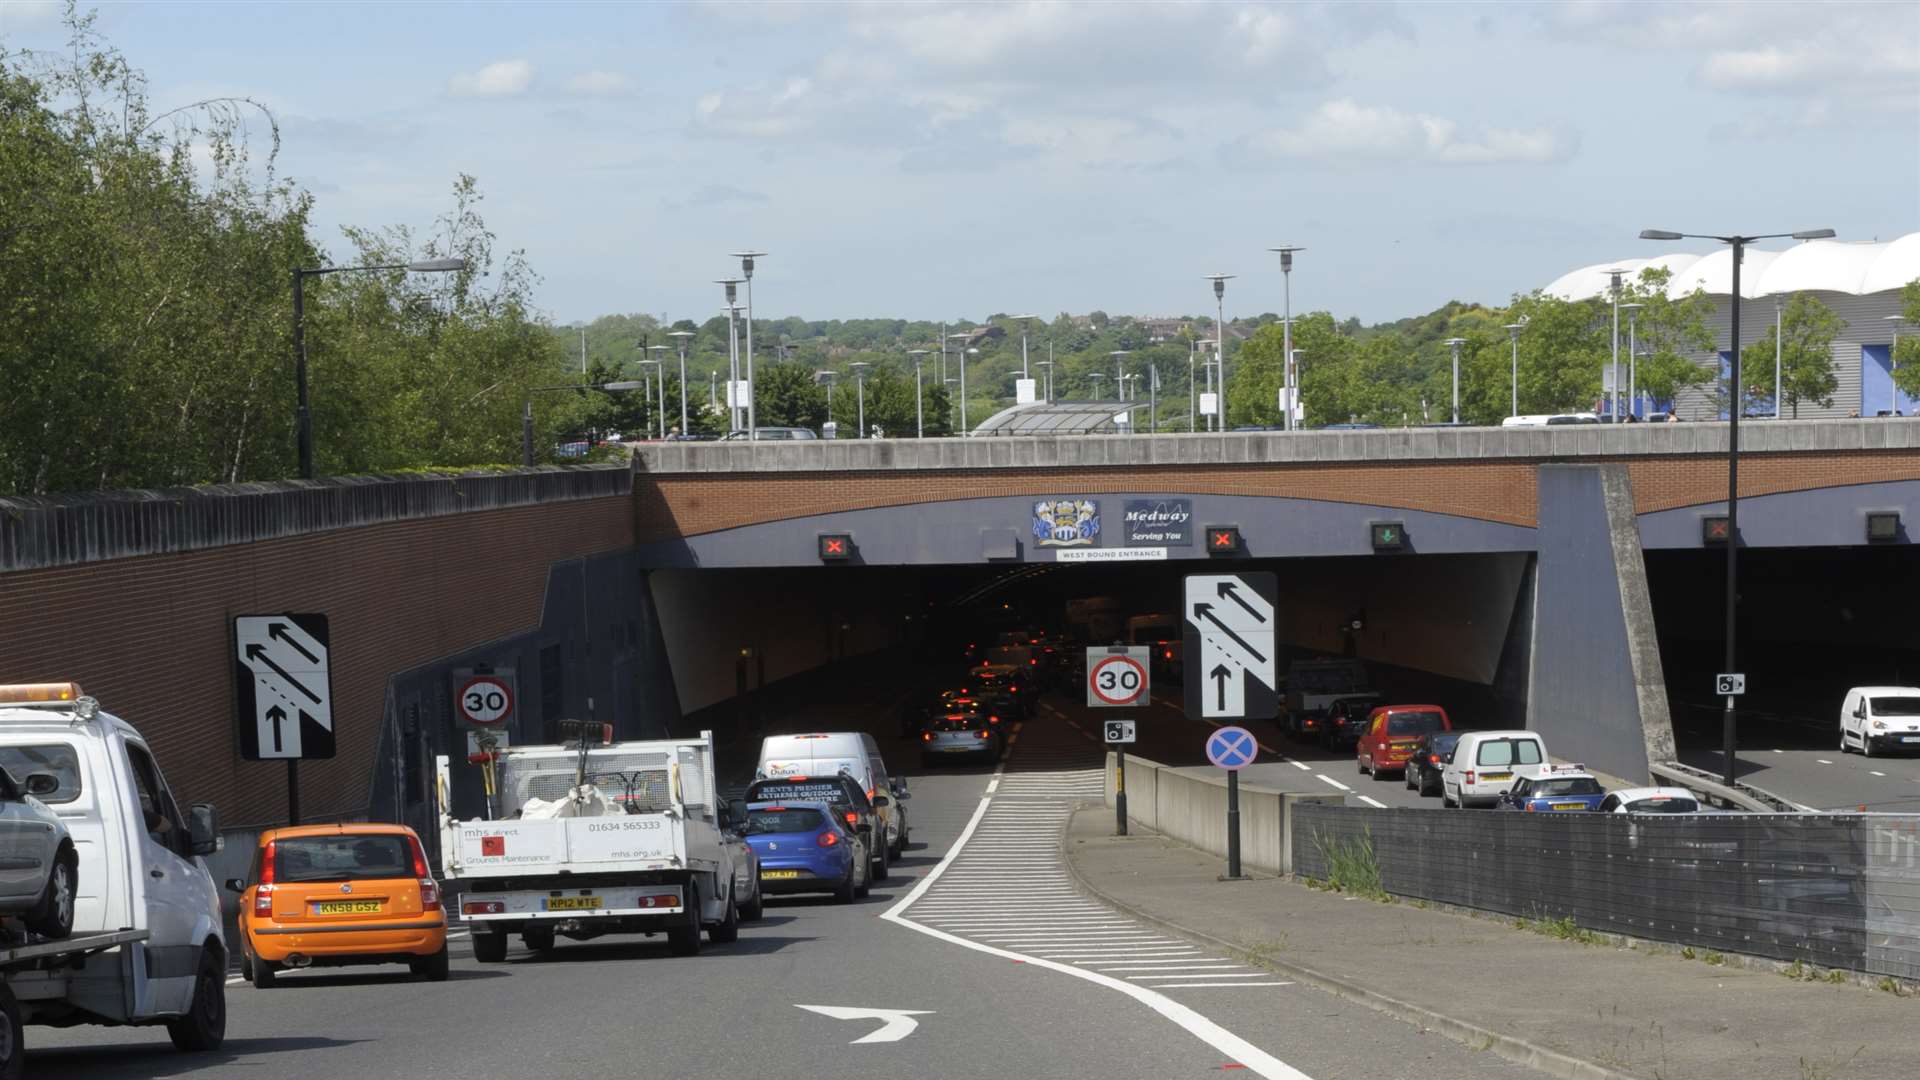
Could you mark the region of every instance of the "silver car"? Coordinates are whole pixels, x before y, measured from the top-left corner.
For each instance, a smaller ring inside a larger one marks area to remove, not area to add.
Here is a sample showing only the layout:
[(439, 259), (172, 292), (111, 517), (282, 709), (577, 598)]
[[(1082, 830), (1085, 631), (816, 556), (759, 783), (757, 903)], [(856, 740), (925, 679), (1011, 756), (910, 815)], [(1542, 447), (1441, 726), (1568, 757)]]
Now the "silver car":
[(67, 938), (73, 927), (77, 889), (77, 853), (65, 824), (40, 798), (60, 791), (61, 779), (52, 773), (34, 772), (22, 783), (8, 770), (0, 767), (0, 914), (22, 919), (30, 931), (52, 938)]
[(996, 763), (1001, 757), (1004, 745), (1001, 733), (985, 714), (975, 711), (939, 714), (928, 722), (922, 732), (922, 759), (924, 765), (931, 766), (939, 762), (963, 759), (979, 759)]

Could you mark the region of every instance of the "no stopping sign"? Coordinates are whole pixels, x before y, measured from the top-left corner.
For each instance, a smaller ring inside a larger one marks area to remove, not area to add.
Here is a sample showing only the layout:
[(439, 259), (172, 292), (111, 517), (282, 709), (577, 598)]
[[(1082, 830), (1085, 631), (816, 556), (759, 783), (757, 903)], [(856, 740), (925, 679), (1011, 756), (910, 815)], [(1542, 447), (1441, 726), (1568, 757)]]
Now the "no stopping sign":
[(1120, 653), (1104, 649), (1089, 649), (1087, 657), (1088, 706), (1135, 706), (1147, 699), (1150, 686), (1147, 647), (1128, 647)]
[(504, 680), (489, 676), (475, 676), (464, 683), (457, 694), (456, 707), (461, 717), (470, 724), (481, 727), (499, 727), (511, 716), (514, 704), (512, 690)]

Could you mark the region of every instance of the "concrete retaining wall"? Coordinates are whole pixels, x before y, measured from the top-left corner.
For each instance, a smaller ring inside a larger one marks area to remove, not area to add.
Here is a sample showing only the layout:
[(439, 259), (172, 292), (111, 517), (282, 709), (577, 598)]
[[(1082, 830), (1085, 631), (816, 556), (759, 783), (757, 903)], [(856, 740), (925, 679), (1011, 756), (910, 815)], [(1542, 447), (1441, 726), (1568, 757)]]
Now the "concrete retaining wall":
[[(1126, 761), (1126, 783), (1129, 821), (1197, 848), (1225, 857), (1227, 846), (1227, 793), (1225, 777), (1203, 777), (1183, 773), (1148, 759), (1129, 756)], [(1239, 790), (1242, 867), (1280, 874), (1292, 873), (1293, 808), (1302, 802), (1344, 803), (1344, 795), (1288, 792), (1243, 782)], [(1111, 808), (1116, 803), (1117, 756), (1109, 752), (1106, 767), (1105, 803)]]

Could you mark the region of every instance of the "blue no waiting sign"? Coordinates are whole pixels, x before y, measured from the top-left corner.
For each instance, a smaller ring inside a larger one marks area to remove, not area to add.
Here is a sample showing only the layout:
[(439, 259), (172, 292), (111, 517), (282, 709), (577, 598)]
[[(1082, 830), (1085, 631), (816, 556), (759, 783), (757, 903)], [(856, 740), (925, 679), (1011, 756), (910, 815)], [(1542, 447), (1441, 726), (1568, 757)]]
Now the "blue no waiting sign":
[(1243, 728), (1230, 726), (1217, 729), (1206, 741), (1206, 752), (1211, 764), (1230, 771), (1236, 771), (1252, 763), (1258, 752), (1257, 740), (1251, 732)]

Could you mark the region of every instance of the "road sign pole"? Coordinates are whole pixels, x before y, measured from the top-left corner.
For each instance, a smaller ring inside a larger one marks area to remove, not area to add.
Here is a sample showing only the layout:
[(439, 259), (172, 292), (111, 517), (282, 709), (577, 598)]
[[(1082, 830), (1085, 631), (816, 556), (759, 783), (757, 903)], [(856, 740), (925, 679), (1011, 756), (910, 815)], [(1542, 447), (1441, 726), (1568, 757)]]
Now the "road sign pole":
[(288, 810), (290, 825), (299, 825), (301, 816), (299, 789), (298, 768), (299, 758), (288, 758), (287, 764)]
[(1227, 784), (1227, 855), (1228, 859), (1227, 878), (1238, 879), (1241, 875), (1239, 791), (1238, 786), (1238, 770), (1228, 771)]
[(1127, 799), (1125, 785), (1125, 758), (1124, 743), (1116, 747), (1116, 795), (1115, 799), (1116, 817), (1116, 836), (1128, 836)]

